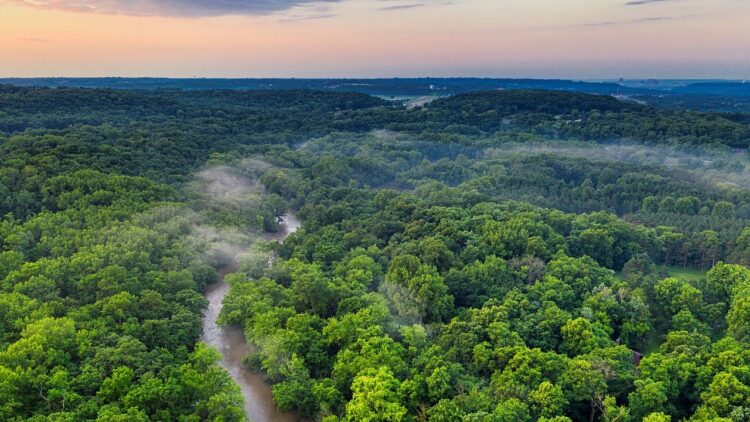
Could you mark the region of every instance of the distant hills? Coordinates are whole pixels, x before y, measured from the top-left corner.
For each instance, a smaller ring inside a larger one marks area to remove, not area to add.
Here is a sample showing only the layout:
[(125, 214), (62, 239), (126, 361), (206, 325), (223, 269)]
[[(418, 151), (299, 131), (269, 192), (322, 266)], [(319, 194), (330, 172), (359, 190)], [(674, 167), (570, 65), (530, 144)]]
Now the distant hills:
[(480, 91), (540, 89), (616, 96), (620, 99), (667, 109), (690, 109), (715, 112), (750, 113), (750, 84), (743, 81), (713, 80), (630, 80), (590, 81), (555, 79), (441, 78), (320, 79), (271, 78), (257, 79), (188, 78), (132, 78), (106, 77), (102, 78), (0, 78), (0, 85), (53, 87), (108, 88), (123, 90), (176, 90), (185, 91), (218, 90), (230, 91), (245, 90), (297, 90), (302, 89), (335, 92), (357, 92), (397, 101), (424, 103), (435, 98)]
[(106, 77), (104, 78), (0, 78), (0, 84), (7, 84), (27, 86), (106, 88), (125, 89), (170, 89), (193, 90), (265, 90), (288, 89), (310, 89), (359, 92), (383, 96), (451, 95), (473, 91), (497, 89), (539, 89), (560, 90), (606, 94), (654, 94), (658, 92), (743, 96), (750, 96), (750, 84), (742, 81), (692, 81), (685, 83), (671, 80), (627, 81), (585, 81), (554, 79), (503, 79), (481, 78), (392, 78), (370, 79), (249, 79), (195, 78), (130, 78)]

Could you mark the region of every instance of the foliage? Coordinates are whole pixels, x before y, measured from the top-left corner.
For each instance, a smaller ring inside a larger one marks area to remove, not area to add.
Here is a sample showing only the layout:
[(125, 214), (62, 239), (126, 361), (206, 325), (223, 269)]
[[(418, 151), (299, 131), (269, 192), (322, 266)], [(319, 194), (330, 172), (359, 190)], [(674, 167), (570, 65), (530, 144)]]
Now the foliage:
[[(741, 117), (681, 110), (659, 110), (602, 96), (542, 91), (488, 92), (454, 96), (411, 111), (362, 94), (321, 92), (131, 91), (0, 87), (0, 366), (0, 420), (242, 420), (241, 392), (217, 362), (219, 354), (200, 342), (204, 287), (216, 278), (221, 256), (210, 258), (207, 232), (229, 243), (231, 233), (246, 236), (277, 229), (276, 218), (292, 207), (305, 225), (282, 243), (262, 244), (276, 255), (270, 267), (265, 259), (250, 260), (227, 279), (231, 287), (220, 321), (242, 326), (255, 351), (245, 360), (267, 377), (278, 406), (315, 420), (423, 421), (746, 420), (750, 412), (750, 253), (750, 192), (743, 183), (744, 163), (721, 148), (747, 146), (749, 126)], [(602, 153), (616, 137), (682, 148), (700, 144), (716, 147), (672, 167), (670, 155), (654, 158), (646, 148), (623, 159)], [(234, 170), (221, 176), (257, 185), (222, 196), (202, 195), (206, 172), (220, 164)], [(705, 174), (725, 177), (737, 184), (718, 183)]]

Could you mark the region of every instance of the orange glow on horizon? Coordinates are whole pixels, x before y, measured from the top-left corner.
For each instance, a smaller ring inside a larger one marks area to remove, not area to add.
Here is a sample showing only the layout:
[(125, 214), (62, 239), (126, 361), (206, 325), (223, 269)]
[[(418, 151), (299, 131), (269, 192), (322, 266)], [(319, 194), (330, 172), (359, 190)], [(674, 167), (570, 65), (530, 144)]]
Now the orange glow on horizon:
[(528, 1), (466, 0), (459, 3), (379, 11), (384, 3), (374, 0), (328, 3), (312, 15), (307, 8), (260, 16), (179, 17), (110, 15), (12, 6), (0, 0), (0, 76), (64, 76), (285, 77), (404, 76), (619, 77), (750, 77), (750, 4), (729, 0), (724, 10), (712, 3), (687, 0), (684, 6), (658, 9), (656, 4), (645, 14), (643, 7), (625, 8), (622, 2), (610, 0), (561, 2), (537, 0)]

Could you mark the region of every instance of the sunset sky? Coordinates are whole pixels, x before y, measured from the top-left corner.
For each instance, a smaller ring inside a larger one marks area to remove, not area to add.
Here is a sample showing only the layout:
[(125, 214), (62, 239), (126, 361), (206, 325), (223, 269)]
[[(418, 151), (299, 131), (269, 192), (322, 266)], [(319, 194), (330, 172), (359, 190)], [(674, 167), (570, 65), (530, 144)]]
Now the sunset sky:
[(348, 77), (447, 76), (599, 78), (750, 78), (750, 0), (258, 0), (0, 0), (0, 76), (141, 76), (202, 77)]

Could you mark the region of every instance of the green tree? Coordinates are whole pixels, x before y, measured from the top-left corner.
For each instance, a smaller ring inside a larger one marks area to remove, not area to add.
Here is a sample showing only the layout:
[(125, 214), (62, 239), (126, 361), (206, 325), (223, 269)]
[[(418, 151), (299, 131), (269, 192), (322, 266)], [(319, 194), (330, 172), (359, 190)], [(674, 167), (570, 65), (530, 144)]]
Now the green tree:
[(568, 402), (565, 397), (562, 388), (548, 381), (544, 381), (535, 390), (530, 393), (529, 398), (535, 410), (535, 414), (544, 417), (554, 417), (563, 413)]
[(635, 386), (636, 388), (634, 392), (630, 393), (629, 398), (631, 413), (634, 418), (644, 418), (652, 413), (664, 411), (668, 401), (667, 392), (665, 386), (660, 382), (647, 379), (645, 380), (635, 380)]
[(407, 419), (407, 409), (401, 405), (398, 393), (400, 384), (387, 367), (381, 367), (377, 369), (371, 368), (364, 371), (353, 380), (352, 387), (352, 398), (346, 406), (346, 421), (402, 421)]

